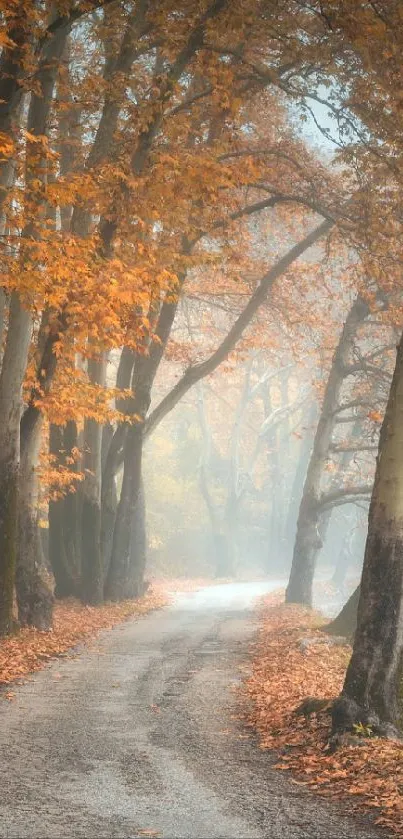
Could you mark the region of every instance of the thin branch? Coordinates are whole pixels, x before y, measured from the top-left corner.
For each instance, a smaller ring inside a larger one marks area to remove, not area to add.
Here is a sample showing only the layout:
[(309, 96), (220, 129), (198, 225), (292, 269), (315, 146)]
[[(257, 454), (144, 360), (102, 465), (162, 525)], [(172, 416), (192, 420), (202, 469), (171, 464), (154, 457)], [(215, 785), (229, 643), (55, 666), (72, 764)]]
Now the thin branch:
[(350, 503), (354, 503), (355, 499), (361, 496), (371, 496), (373, 486), (372, 485), (361, 485), (354, 487), (344, 487), (322, 494), (317, 505), (323, 509)]
[(337, 453), (352, 452), (356, 453), (360, 452), (369, 451), (378, 451), (378, 445), (364, 445), (352, 445), (348, 444), (344, 445), (332, 444), (330, 447), (330, 451)]

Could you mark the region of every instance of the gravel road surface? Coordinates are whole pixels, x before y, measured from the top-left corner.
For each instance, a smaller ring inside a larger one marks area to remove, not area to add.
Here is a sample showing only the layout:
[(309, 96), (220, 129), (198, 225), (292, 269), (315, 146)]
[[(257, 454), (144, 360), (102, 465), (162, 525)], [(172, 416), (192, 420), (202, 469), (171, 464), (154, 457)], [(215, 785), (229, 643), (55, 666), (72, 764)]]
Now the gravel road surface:
[(372, 828), (368, 821), (349, 818), (347, 804), (335, 804), (316, 798), (272, 767), (274, 757), (258, 749), (252, 738), (243, 731), (235, 716), (235, 691), (244, 671), (248, 645), (254, 631), (253, 600), (271, 586), (259, 584), (237, 584), (203, 589), (196, 593), (178, 596), (171, 607), (104, 633), (75, 659), (61, 659), (16, 689), (14, 702), (0, 702), (0, 837), (39, 839), (160, 836), (164, 839), (356, 839), (374, 839), (387, 835)]

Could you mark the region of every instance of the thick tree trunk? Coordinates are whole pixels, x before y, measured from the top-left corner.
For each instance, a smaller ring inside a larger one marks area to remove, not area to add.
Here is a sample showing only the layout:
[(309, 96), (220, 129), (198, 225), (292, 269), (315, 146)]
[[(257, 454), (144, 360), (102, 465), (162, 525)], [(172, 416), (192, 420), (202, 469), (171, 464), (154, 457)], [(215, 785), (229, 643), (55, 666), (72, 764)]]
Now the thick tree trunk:
[(113, 538), (111, 559), (105, 586), (105, 598), (111, 600), (118, 601), (130, 596), (132, 575), (131, 568), (131, 560), (133, 548), (133, 541), (137, 538), (133, 530), (133, 523), (136, 518), (136, 508), (141, 490), (143, 435), (143, 427), (141, 423), (133, 423), (127, 431), (124, 449), (124, 466), (122, 488), (116, 516)]
[(26, 367), (28, 350), (31, 332), (31, 317), (22, 307), (17, 295), (12, 294), (9, 324), (5, 352), (0, 378), (0, 634), (11, 632), (13, 621), (12, 609), (17, 553), (18, 511), (18, 482), (20, 446), (21, 389)]
[(368, 304), (359, 297), (354, 303), (348, 315), (333, 359), (332, 366), (326, 388), (324, 398), (306, 478), (298, 517), (297, 530), (290, 577), (286, 592), (286, 602), (294, 602), (310, 606), (312, 602), (312, 589), (317, 557), (322, 544), (320, 532), (321, 509), (320, 500), (322, 475), (329, 455), (331, 442), (336, 420), (336, 413), (339, 403), (342, 386), (348, 371), (348, 365), (358, 326), (365, 320), (369, 313)]
[[(125, 443), (127, 429), (126, 425), (120, 425), (112, 434), (110, 429), (104, 429), (103, 439), (101, 501), (101, 549), (105, 578), (107, 577), (112, 554), (113, 536), (118, 505), (116, 478), (120, 453)], [(116, 389), (126, 389), (130, 388), (135, 358), (134, 350), (124, 346), (121, 354), (116, 379)], [(125, 411), (127, 406), (123, 403), (117, 402), (117, 408)]]
[(13, 604), (16, 556), (17, 518), (18, 478), (18, 461), (16, 456), (11, 450), (8, 457), (3, 452), (0, 461), (0, 635), (11, 633), (13, 626)]
[(380, 734), (395, 735), (399, 720), (398, 688), (400, 679), (403, 647), (403, 411), (403, 335), (398, 348), (396, 364), (387, 407), (381, 431), (374, 486), (370, 505), (368, 530), (352, 658), (348, 667), (342, 694), (334, 705), (333, 722), (335, 730), (346, 729), (358, 722), (373, 726)]
[(43, 424), (42, 415), (36, 419), (35, 428), (30, 430), (28, 440), (25, 442), (23, 432), (21, 439), (21, 458), (19, 478), (18, 543), (16, 578), (16, 586), (19, 622), (22, 626), (30, 625), (42, 630), (47, 630), (52, 627), (53, 597), (53, 581), (45, 565), (38, 522), (39, 479), (37, 471)]
[(60, 599), (77, 596), (77, 585), (72, 575), (67, 559), (65, 547), (64, 520), (64, 499), (60, 499), (55, 501), (50, 501), (49, 506), (49, 560), (55, 580), (55, 598)]

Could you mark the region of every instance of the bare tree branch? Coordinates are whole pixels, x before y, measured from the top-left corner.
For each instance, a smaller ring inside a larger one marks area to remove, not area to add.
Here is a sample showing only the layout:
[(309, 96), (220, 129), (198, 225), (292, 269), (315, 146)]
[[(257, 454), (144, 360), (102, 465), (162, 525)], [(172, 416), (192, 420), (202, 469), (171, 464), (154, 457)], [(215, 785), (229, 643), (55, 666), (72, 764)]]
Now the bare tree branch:
[(214, 371), (222, 362), (236, 345), (254, 316), (266, 298), (275, 281), (307, 250), (321, 238), (328, 233), (333, 226), (333, 221), (325, 220), (302, 240), (288, 251), (261, 279), (258, 286), (241, 313), (224, 339), (213, 354), (203, 362), (188, 368), (171, 391), (162, 400), (145, 422), (144, 435), (148, 436), (156, 426), (176, 405), (187, 391), (197, 382)]

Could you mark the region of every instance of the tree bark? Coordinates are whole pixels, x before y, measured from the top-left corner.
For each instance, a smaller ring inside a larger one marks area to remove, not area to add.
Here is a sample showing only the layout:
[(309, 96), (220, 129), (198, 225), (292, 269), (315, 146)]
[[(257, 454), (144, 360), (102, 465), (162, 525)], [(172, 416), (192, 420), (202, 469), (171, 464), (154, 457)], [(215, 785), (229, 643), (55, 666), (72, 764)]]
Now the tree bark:
[(134, 551), (134, 541), (137, 537), (133, 530), (133, 524), (136, 520), (136, 506), (138, 510), (141, 487), (143, 436), (143, 430), (142, 423), (137, 422), (130, 426), (127, 431), (124, 454), (124, 467), (122, 488), (117, 511), (113, 536), (111, 560), (105, 586), (105, 599), (116, 601), (124, 599), (131, 595), (133, 575), (131, 567), (131, 561)]
[(322, 543), (320, 532), (321, 509), (320, 500), (322, 475), (329, 455), (332, 436), (336, 421), (336, 413), (339, 403), (342, 386), (348, 371), (348, 362), (358, 327), (369, 314), (368, 304), (359, 297), (354, 303), (347, 317), (334, 357), (324, 396), (321, 413), (316, 432), (298, 517), (297, 530), (290, 576), (286, 592), (286, 602), (299, 603), (310, 606), (312, 602), (312, 590), (317, 556)]
[[(79, 527), (81, 507), (79, 493), (70, 491), (66, 496), (55, 501), (51, 501), (49, 507), (49, 554), (50, 564), (55, 577), (55, 597), (60, 598), (79, 595), (81, 575), (81, 532)], [(50, 433), (50, 452), (58, 457), (60, 463), (66, 465), (66, 459), (70, 459), (72, 450), (78, 445), (76, 424), (70, 420), (64, 429), (56, 426), (51, 426)], [(68, 462), (68, 468), (74, 472), (78, 469), (77, 464)]]
[(29, 313), (22, 309), (18, 296), (14, 294), (11, 300), (9, 326), (4, 358), (0, 378), (0, 634), (6, 634), (11, 631), (13, 623), (13, 599), (15, 572), (17, 557), (18, 506), (18, 481), (20, 450), (21, 387), (26, 367), (30, 335), (30, 327), (31, 321)]
[(306, 475), (313, 445), (313, 428), (317, 417), (318, 409), (316, 401), (312, 401), (307, 418), (307, 423), (308, 427), (303, 439), (298, 456), (298, 460), (291, 488), (287, 510), (285, 530), (286, 537), (287, 563), (292, 559), (292, 550), (295, 543), (298, 515), (298, 513), (301, 502)]
[(395, 369), (384, 420), (381, 430), (375, 479), (369, 513), (368, 529), (353, 651), (341, 695), (334, 705), (333, 726), (336, 732), (350, 727), (357, 722), (373, 726), (378, 733), (395, 736), (400, 714), (398, 695), (403, 647), (403, 401), (403, 335), (398, 348)]
[(22, 626), (29, 625), (46, 631), (52, 627), (53, 597), (53, 581), (45, 565), (38, 520), (39, 478), (37, 468), (42, 435), (42, 417), (39, 418), (27, 442), (21, 439), (21, 458), (19, 474), (18, 544), (16, 576), (16, 587), (19, 621)]
[[(0, 134), (3, 141), (7, 138), (13, 145), (16, 118), (19, 113), (23, 92), (23, 87), (20, 82), (24, 69), (24, 55), (28, 48), (31, 37), (30, 33), (31, 29), (24, 2), (19, 2), (15, 9), (15, 13), (10, 22), (7, 34), (10, 40), (10, 46), (6, 45), (2, 50), (0, 60)], [(14, 167), (12, 160), (6, 156), (1, 156), (4, 158), (0, 161), (0, 216), (3, 216), (4, 204), (10, 186), (14, 179), (13, 173)]]
[[(75, 596), (77, 592), (72, 572), (67, 559), (64, 528), (64, 498), (49, 501), (49, 560), (55, 580), (55, 598), (61, 598)], [(63, 432), (62, 427), (51, 424), (49, 435), (49, 451), (56, 459), (56, 463), (62, 465), (64, 461), (62, 453), (64, 447)]]
[[(84, 602), (96, 605), (102, 602), (104, 577), (101, 547), (101, 491), (102, 469), (102, 426), (93, 419), (86, 419), (84, 426), (84, 453), (83, 462), (85, 477), (80, 489), (82, 498), (81, 521), (82, 546), (81, 550), (82, 560), (82, 590), (81, 595)], [(95, 384), (106, 385), (106, 360), (104, 356), (99, 359), (88, 359), (88, 370), (90, 381)]]
[[(117, 443), (116, 455), (120, 447), (120, 442), (115, 440), (115, 431), (112, 425), (108, 425), (103, 427), (102, 442), (102, 452), (101, 456), (102, 466), (101, 495), (101, 535), (100, 540), (104, 579), (106, 578), (111, 554), (114, 524), (116, 515), (118, 500), (116, 481), (116, 464), (115, 462), (116, 456), (111, 448)], [(123, 441), (125, 431), (122, 426), (121, 432)]]
[[(124, 446), (127, 430), (126, 425), (120, 424), (115, 431), (104, 433), (104, 438), (101, 495), (101, 548), (105, 578), (107, 577), (112, 554), (113, 534), (115, 525), (118, 500), (116, 482), (116, 475), (120, 453)], [(116, 378), (116, 388), (121, 390), (130, 388), (135, 358), (135, 352), (128, 347), (124, 347), (121, 353)], [(118, 401), (116, 405), (117, 409), (126, 410), (126, 405)]]
[(146, 509), (143, 479), (140, 477), (140, 485), (136, 503), (134, 508), (131, 531), (130, 548), (129, 575), (127, 587), (128, 596), (132, 598), (141, 596), (145, 591), (144, 577), (146, 565), (147, 555), (146, 524)]
[(354, 638), (357, 622), (357, 611), (360, 594), (360, 586), (358, 586), (348, 600), (340, 612), (333, 621), (324, 627), (322, 630), (329, 634), (339, 636), (344, 636), (350, 639)]

